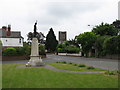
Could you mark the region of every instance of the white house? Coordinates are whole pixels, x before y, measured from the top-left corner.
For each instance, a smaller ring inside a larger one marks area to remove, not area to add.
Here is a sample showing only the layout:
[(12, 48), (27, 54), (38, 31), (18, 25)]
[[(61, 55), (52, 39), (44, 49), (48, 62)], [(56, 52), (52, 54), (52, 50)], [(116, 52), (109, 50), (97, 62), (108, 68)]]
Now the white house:
[(9, 24), (8, 27), (4, 26), (0, 29), (0, 39), (2, 43), (3, 47), (23, 47), (23, 42), (24, 38), (21, 36), (21, 32), (19, 31), (11, 31), (11, 27)]

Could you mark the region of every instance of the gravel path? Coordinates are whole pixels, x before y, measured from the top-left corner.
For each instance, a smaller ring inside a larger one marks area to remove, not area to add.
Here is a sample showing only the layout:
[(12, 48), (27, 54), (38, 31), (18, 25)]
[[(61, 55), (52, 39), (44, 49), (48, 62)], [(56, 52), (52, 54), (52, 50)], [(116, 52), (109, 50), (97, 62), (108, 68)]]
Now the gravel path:
[(105, 73), (105, 71), (72, 71), (66, 70), (58, 69), (50, 65), (46, 65), (38, 67), (27, 67), (24, 65), (18, 65), (17, 68), (42, 68), (43, 67), (50, 70), (62, 72), (75, 73)]

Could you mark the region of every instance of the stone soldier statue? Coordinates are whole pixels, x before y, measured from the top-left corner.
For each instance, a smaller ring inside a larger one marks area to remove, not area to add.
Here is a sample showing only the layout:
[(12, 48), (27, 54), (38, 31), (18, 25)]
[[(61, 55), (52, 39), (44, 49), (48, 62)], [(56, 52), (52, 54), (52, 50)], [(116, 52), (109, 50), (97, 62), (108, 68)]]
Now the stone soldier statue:
[(38, 44), (39, 46), (38, 40), (36, 36), (37, 36), (37, 32), (36, 29), (37, 31), (36, 24), (37, 26), (37, 22), (36, 20), (34, 27), (34, 37), (32, 38), (31, 51), (30, 60), (29, 61), (26, 65), (26, 67), (37, 66), (41, 66), (45, 64), (43, 63), (41, 57), (39, 55), (39, 48)]
[(34, 27), (34, 37), (36, 37), (37, 32), (36, 31), (37, 29), (36, 24), (37, 26), (37, 22), (36, 20)]

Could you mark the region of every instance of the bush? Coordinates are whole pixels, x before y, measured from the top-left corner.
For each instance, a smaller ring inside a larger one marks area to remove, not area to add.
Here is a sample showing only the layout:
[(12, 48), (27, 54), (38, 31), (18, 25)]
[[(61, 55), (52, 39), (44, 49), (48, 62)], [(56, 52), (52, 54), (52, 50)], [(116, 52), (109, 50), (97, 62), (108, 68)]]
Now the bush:
[(57, 62), (55, 63), (59, 63), (61, 62)]
[(2, 43), (0, 39), (0, 57), (2, 54)]
[(69, 62), (69, 64), (72, 64), (72, 62)]
[(62, 48), (58, 48), (57, 51), (59, 53), (65, 53), (65, 50)]
[(4, 50), (3, 51), (3, 56), (17, 56), (30, 55), (31, 51), (31, 49), (30, 45), (29, 45), (25, 42), (24, 41), (23, 47), (17, 47), (11, 48), (7, 48)]
[(67, 63), (68, 62), (64, 61), (60, 63), (67, 64)]
[(66, 48), (66, 52), (69, 53), (79, 53), (80, 49), (73, 45), (68, 46)]
[(74, 66), (77, 66), (77, 64), (74, 64)]
[(58, 44), (57, 48), (57, 52), (62, 53), (79, 53), (80, 49), (75, 45), (72, 45), (71, 43), (71, 45), (67, 42), (66, 42), (62, 44)]
[(17, 54), (16, 49), (14, 48), (5, 48), (7, 49), (3, 50), (3, 56), (16, 56)]
[(92, 66), (88, 67), (86, 68), (88, 69), (96, 69)]
[(86, 65), (82, 64), (81, 64), (77, 67), (86, 67)]
[(16, 55), (19, 56), (21, 56), (25, 54), (25, 51), (23, 47), (15, 47), (16, 51)]
[(110, 75), (116, 75), (120, 74), (120, 71), (108, 71), (106, 72), (105, 73), (105, 74)]
[(45, 46), (41, 45), (39, 45), (39, 55), (46, 55), (45, 50)]
[(2, 43), (0, 39), (0, 49), (2, 49)]

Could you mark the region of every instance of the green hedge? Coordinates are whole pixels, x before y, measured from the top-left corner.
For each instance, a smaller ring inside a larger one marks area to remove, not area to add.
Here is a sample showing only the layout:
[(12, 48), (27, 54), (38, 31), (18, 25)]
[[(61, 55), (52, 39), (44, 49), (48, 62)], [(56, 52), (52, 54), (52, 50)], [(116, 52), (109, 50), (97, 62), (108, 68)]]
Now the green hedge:
[(25, 55), (26, 56), (30, 55), (31, 51), (31, 48), (29, 44), (25, 42), (24, 41), (23, 47), (17, 47), (11, 48), (7, 48), (2, 51), (3, 56), (21, 56)]
[[(3, 53), (3, 56), (24, 56), (22, 55), (29, 56), (31, 53), (31, 46), (26, 44), (25, 43), (23, 47), (19, 47), (9, 48), (4, 49), (2, 53)], [(46, 55), (45, 50), (45, 46), (41, 45), (39, 47), (39, 54), (42, 55)]]
[(66, 52), (69, 53), (79, 53), (80, 49), (73, 45), (68, 46), (66, 48)]
[(3, 56), (16, 56), (17, 54), (16, 49), (14, 48), (5, 48), (7, 49), (3, 50)]
[(59, 44), (57, 48), (57, 52), (60, 53), (79, 53), (80, 49), (75, 46), (76, 45), (71, 45), (65, 46), (65, 44)]

